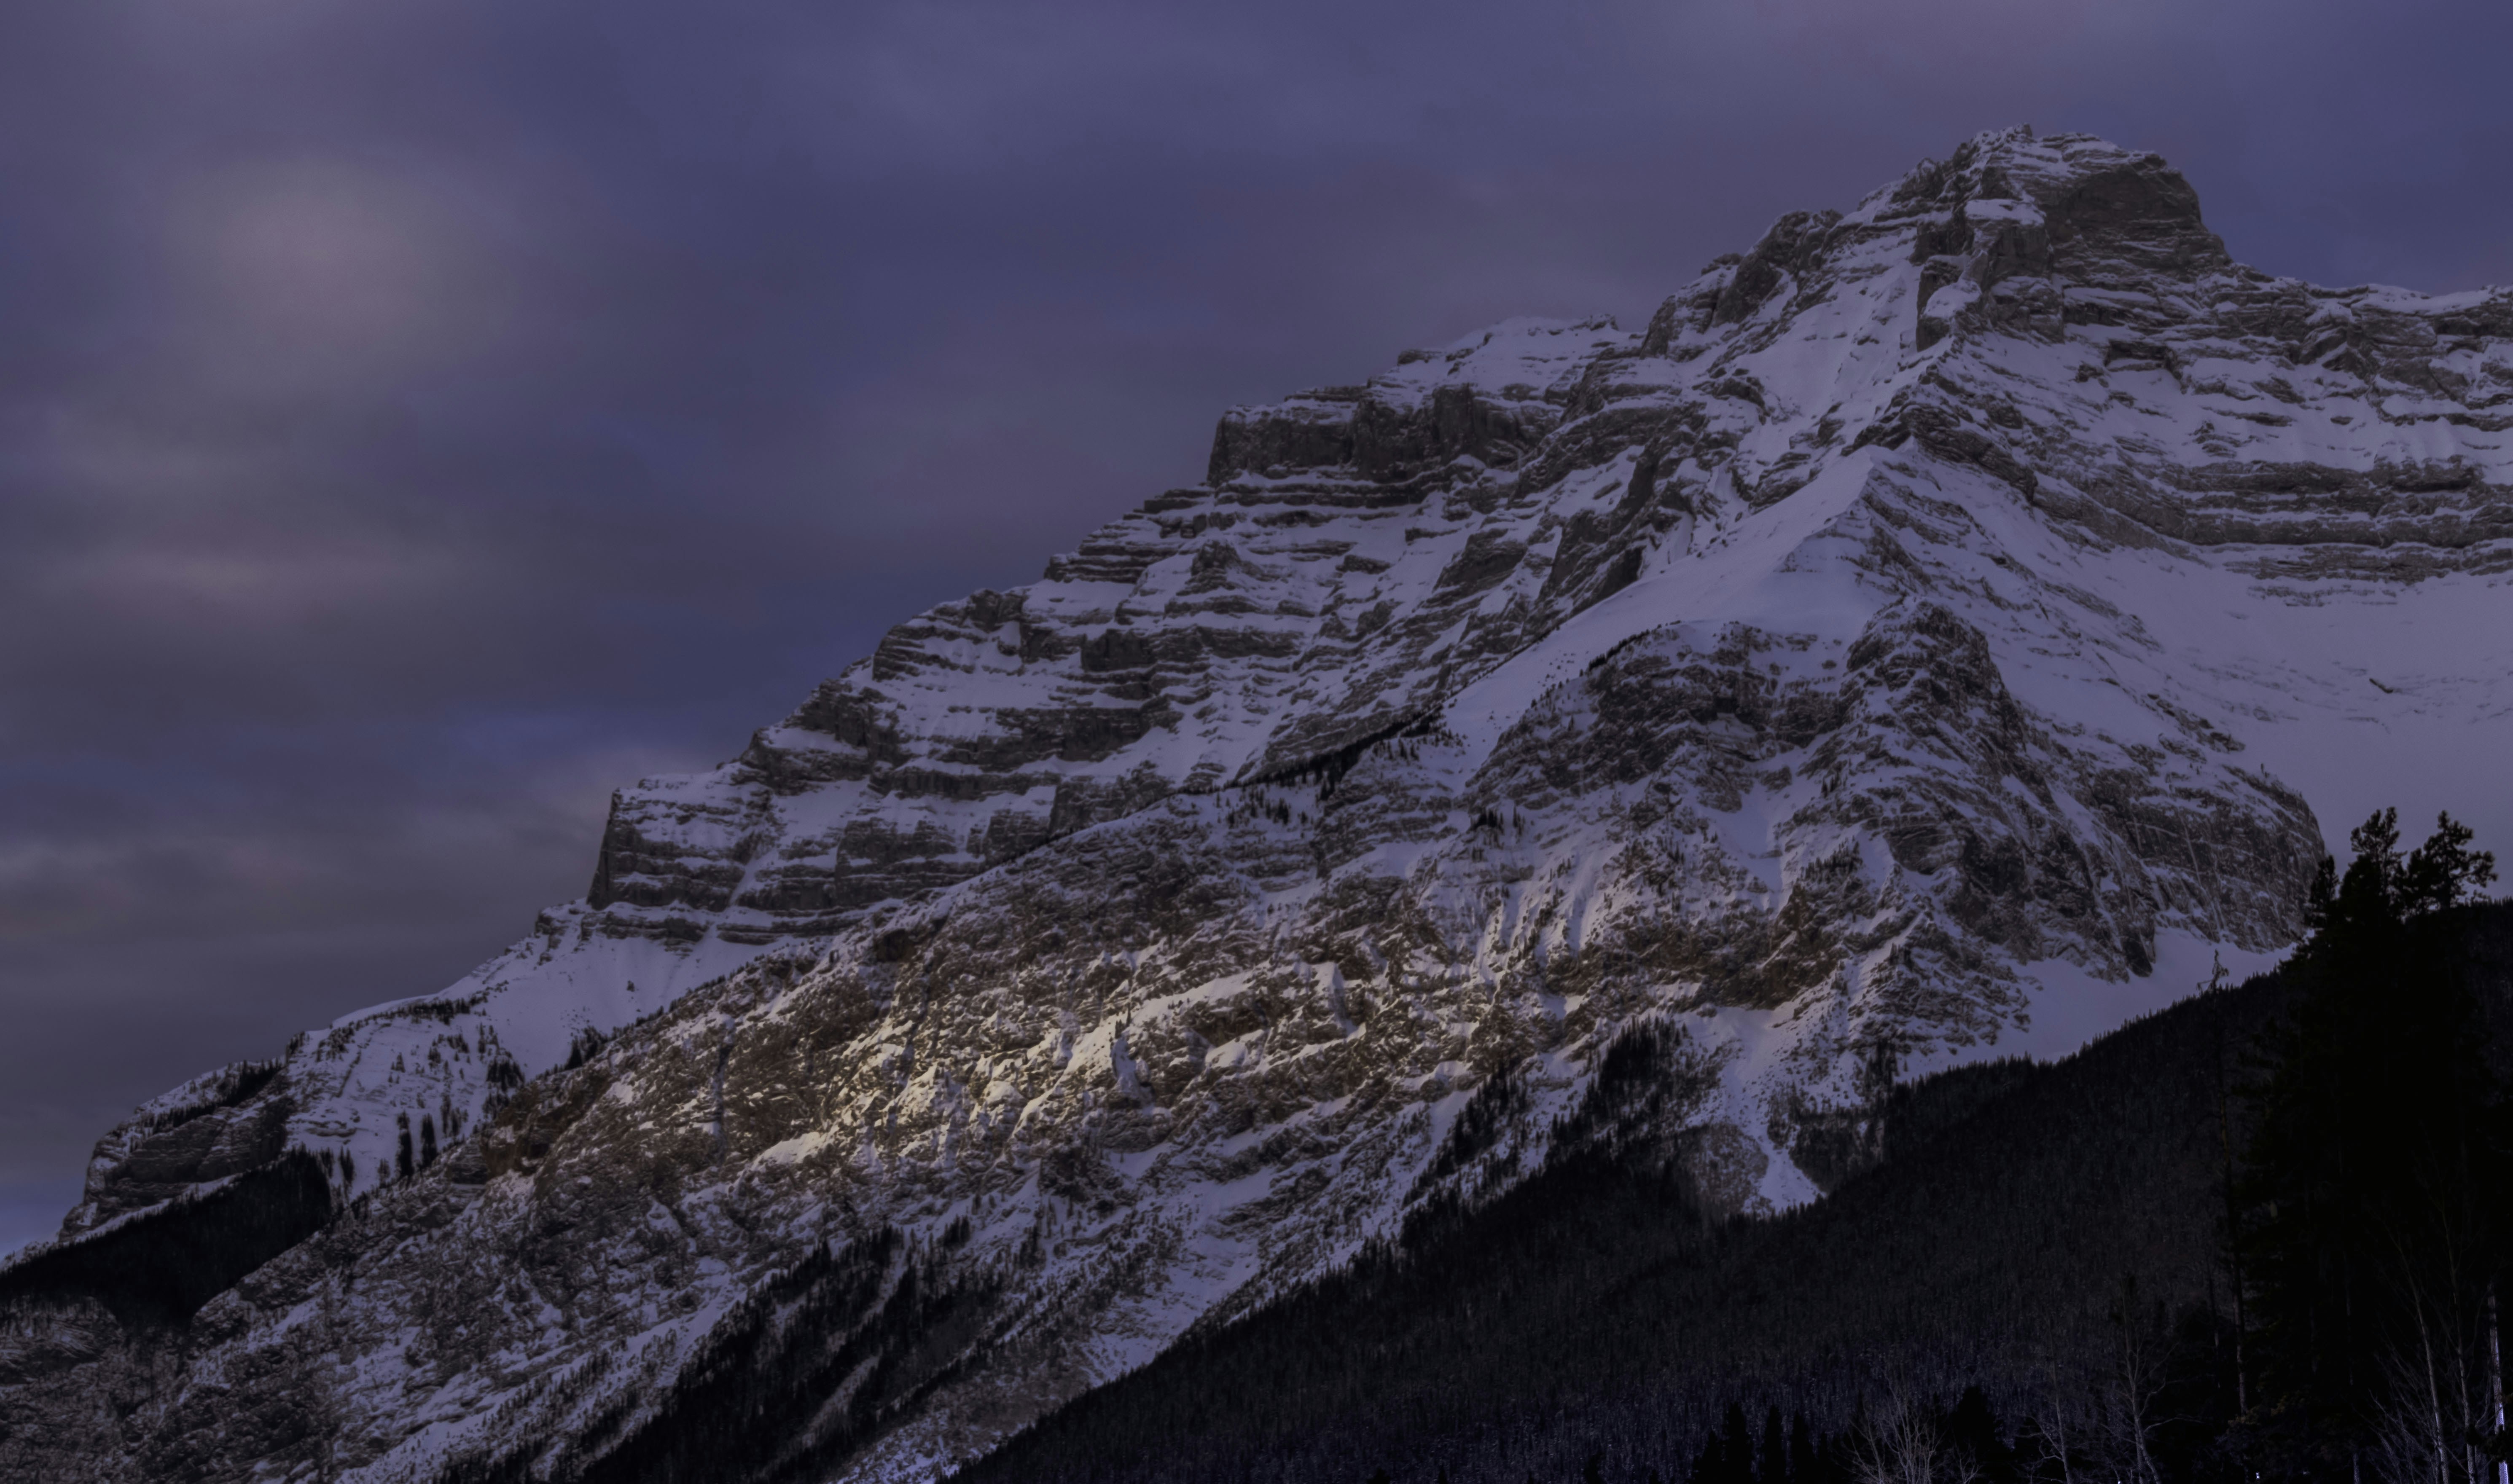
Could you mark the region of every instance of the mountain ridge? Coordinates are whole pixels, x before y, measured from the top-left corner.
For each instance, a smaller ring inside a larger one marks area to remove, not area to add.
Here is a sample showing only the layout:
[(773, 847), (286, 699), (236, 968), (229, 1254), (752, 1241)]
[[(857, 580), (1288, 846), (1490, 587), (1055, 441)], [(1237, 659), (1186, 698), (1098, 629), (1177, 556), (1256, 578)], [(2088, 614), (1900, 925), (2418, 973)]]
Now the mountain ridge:
[[(1987, 134), (1840, 213), (1796, 214), (1668, 299), (1646, 328), (1511, 320), (1374, 378), (1223, 415), (1204, 486), (1154, 496), (1013, 594), (980, 593), (911, 619), (715, 772), (646, 782), (615, 801), (589, 894), (445, 994), (343, 1018), (252, 1086), (215, 1073), (154, 1102), (103, 1141), (65, 1242), (303, 1149), (356, 1213), (209, 1302), (175, 1349), (133, 1340), (75, 1302), (31, 1325), (73, 1330), (137, 1390), (133, 1426), (180, 1476), (223, 1477), (199, 1370), (286, 1360), (327, 1412), (289, 1422), (295, 1391), (260, 1391), (272, 1459), (382, 1481), (523, 1449), (558, 1474), (598, 1464), (574, 1387), (628, 1410), (660, 1405), (716, 1322), (815, 1244), (898, 1228), (994, 1287), (913, 1406), (865, 1434), (847, 1476), (895, 1476), (977, 1451), (1030, 1414), (1337, 1264), (1423, 1203), (1501, 1191), (1545, 1159), (1548, 1120), (1576, 1102), (1616, 1035), (1655, 1017), (1695, 1026), (1699, 1094), (1661, 1112), (1712, 1211), (1775, 1210), (1815, 1198), (1822, 1149), (1870, 1068), (2069, 1048), (2193, 983), (2212, 953), (2256, 966), (2299, 935), (2303, 886), (2373, 762), (2464, 798), (2508, 726), (2498, 585), (2513, 561), (2513, 295), (2315, 290), (2234, 266), (2169, 166), (2086, 137)], [(1441, 1164), (1457, 1118), (1503, 1074), (1527, 1096), (1473, 1159)], [(42, 1418), (106, 1383), (29, 1360), (0, 1418)]]

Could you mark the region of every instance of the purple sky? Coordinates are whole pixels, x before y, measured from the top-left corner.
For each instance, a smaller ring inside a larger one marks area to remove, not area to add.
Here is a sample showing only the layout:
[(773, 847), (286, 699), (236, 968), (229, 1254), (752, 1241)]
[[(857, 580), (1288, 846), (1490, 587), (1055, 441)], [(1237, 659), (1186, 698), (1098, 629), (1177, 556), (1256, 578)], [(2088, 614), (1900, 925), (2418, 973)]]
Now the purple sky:
[(912, 610), (979, 586), (1015, 586), (1097, 522), (1199, 474), (1219, 409), (1373, 371), (1504, 315), (1613, 313), (1633, 325), (1715, 254), (1746, 248), (1782, 210), (1839, 206), (1986, 127), (2084, 129), (2172, 157), (2237, 255), (2279, 273), (2440, 290), (2513, 280), (2513, 119), (2499, 75), (2513, 27), (2501, 3), (2150, 0), (1313, 5), (473, 3), (469, 0), (135, 0), (0, 8), (0, 1251), (53, 1228), (96, 1136), (139, 1099), (363, 1004), (439, 988), (584, 886), (608, 791), (644, 773), (716, 762)]

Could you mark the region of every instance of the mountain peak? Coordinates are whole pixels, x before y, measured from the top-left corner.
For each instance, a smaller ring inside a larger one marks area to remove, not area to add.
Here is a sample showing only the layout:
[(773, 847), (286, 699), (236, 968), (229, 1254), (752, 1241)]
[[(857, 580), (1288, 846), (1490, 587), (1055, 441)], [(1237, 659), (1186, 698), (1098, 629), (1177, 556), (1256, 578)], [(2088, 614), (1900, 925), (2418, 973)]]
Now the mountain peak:
[(2196, 192), (2161, 156), (2135, 153), (2088, 135), (2040, 136), (2021, 126), (1974, 136), (1942, 161), (1924, 161), (1897, 180), (1871, 193), (1850, 212), (1803, 211), (1783, 215), (1749, 252), (1719, 258), (1696, 284), (1666, 301), (1645, 338), (1645, 350), (1664, 350), (1675, 323), (1690, 318), (1705, 329), (1746, 321), (1786, 282), (1827, 282), (1854, 258), (1871, 256), (1879, 239), (1906, 245), (1908, 261), (1921, 267), (1922, 349), (1944, 335), (1945, 318), (1926, 311), (1936, 291), (1960, 282), (1984, 293), (2014, 279), (2024, 298), (1985, 317), (1992, 326), (2054, 340), (2059, 334), (2058, 283), (2120, 291), (2163, 279), (2182, 284), (2232, 265), (2221, 241), (2205, 226)]
[(2037, 136), (2028, 125), (1974, 136), (1943, 162), (1925, 161), (1894, 184), (1868, 197), (1856, 215), (1877, 222), (1943, 212), (1951, 228), (2040, 218), (2054, 249), (2120, 260), (2141, 270), (2182, 274), (2219, 269), (2230, 263), (2221, 241), (2205, 227), (2197, 192), (2160, 155), (2130, 151), (2096, 137), (2079, 134)]

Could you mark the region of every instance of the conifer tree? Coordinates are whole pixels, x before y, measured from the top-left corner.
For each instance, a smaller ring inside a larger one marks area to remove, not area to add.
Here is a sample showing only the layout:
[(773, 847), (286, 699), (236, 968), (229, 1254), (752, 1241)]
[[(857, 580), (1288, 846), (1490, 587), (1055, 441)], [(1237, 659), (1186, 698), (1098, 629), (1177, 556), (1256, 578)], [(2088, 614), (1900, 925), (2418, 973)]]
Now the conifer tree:
[(1805, 1413), (1799, 1410), (1793, 1417), (1790, 1430), (1788, 1471), (1793, 1484), (1816, 1484), (1820, 1477), (1817, 1448)]
[(1722, 1451), (1724, 1458), (1723, 1478), (1726, 1484), (1755, 1484), (1756, 1466), (1756, 1437), (1741, 1404), (1731, 1402), (1723, 1425)]
[(2015, 1475), (2012, 1451), (2002, 1437), (1997, 1420), (1980, 1386), (1974, 1385), (1964, 1390), (1945, 1423), (1945, 1437), (1950, 1450), (1968, 1460), (1973, 1470), (1992, 1484), (2011, 1484)]
[(2254, 1123), (2237, 1188), (2256, 1374), (2251, 1424), (2273, 1468), (2332, 1475), (2396, 1471), (2384, 1463), (2413, 1463), (2413, 1476), (2451, 1484), (2482, 1473), (2470, 1436), (2491, 1409), (2492, 1305), (2506, 1227), (2502, 1191), (2513, 1164), (2506, 1156), (2504, 1105), (2490, 1072), (2472, 987), (2428, 917), (2493, 879), (2493, 857), (2469, 850), (2470, 833), (2444, 815), (2427, 843), (2402, 858), (2395, 810), (2382, 809), (2351, 833), (2353, 859), (2342, 875), (2326, 859), (2308, 904), (2314, 935), (2290, 965), (2304, 993), (2252, 1096)]
[(2412, 916), (2454, 907), (2495, 879), (2493, 852), (2470, 851), (2474, 832), (2446, 813), (2438, 813), (2436, 833), (2407, 858), (2400, 876), (2400, 889), (2404, 914)]

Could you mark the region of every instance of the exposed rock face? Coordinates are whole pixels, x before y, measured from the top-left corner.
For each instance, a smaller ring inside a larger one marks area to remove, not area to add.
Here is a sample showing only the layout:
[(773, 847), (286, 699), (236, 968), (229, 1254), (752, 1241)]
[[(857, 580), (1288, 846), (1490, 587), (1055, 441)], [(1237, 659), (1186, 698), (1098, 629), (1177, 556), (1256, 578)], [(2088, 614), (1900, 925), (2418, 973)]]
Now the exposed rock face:
[(417, 1480), (523, 1458), (554, 1478), (633, 1439), (725, 1347), (806, 1344), (759, 1315), (810, 1311), (829, 1336), (786, 1462), (829, 1477), (900, 1477), (969, 1453), (1086, 1386), (1337, 1260), (1436, 1192), (1476, 1196), (1531, 1169), (1614, 1036), (1653, 1020), (1685, 1026), (1648, 1116), (1711, 1195), (1739, 1210), (1809, 1200), (1837, 1171), (1863, 1067), (2056, 1048), (2184, 991), (2212, 946), (2240, 961), (2291, 943), (2335, 785), (2312, 763), (2329, 738), (2400, 722), (2398, 765), (2473, 768), (2474, 751), (2423, 756), (2406, 719), (2504, 728), (2500, 665), (2435, 652), (2416, 624), (2503, 618), (2497, 578), (2513, 562), (2513, 295), (2319, 290), (2233, 265), (2178, 175), (2091, 138), (1987, 135), (1843, 213), (1797, 214), (1669, 299), (1645, 330), (1514, 321), (1376, 378), (1224, 416), (1205, 486), (1154, 497), (1013, 594), (980, 593), (914, 618), (713, 774), (647, 781), (616, 801), (588, 896), (443, 996), (354, 1016), (294, 1047), (280, 1069), (170, 1093), (103, 1144), (73, 1234), (300, 1146), (330, 1162), (350, 1213), (207, 1306), (179, 1336), (130, 1333), (92, 1296), (24, 1303), (0, 1348), (0, 1472), (14, 1477)]

